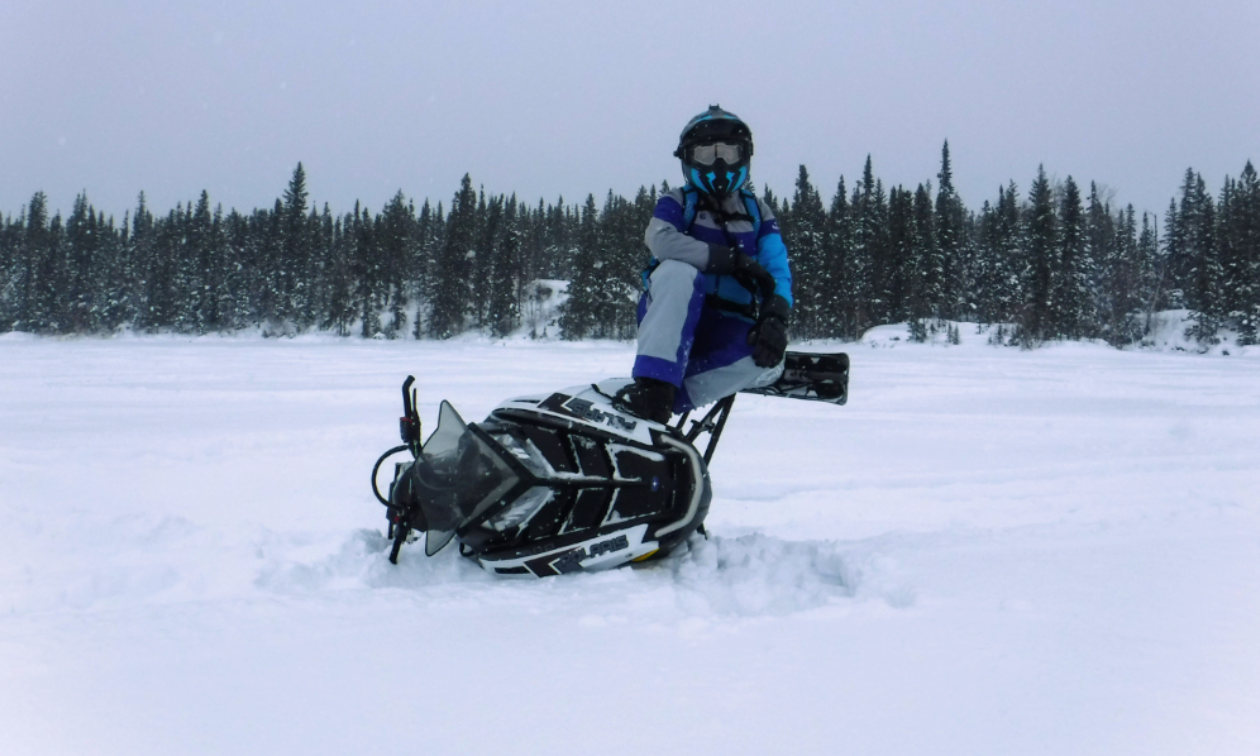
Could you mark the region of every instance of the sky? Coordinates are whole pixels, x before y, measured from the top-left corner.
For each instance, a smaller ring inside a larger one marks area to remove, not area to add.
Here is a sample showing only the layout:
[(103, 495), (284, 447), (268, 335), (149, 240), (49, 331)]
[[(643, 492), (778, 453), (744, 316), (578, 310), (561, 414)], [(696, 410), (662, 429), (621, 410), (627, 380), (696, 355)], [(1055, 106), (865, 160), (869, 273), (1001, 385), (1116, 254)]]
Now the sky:
[(956, 189), (973, 210), (1012, 180), (1025, 191), (1041, 164), (1055, 178), (1098, 182), (1106, 198), (1162, 215), (1188, 167), (1200, 172), (1213, 192), (1260, 154), (1260, 57), (1256, 49), (1260, 4), (1252, 0), (1056, 0), (852, 0), (848, 2), (637, 2), (458, 0), (333, 2), (7, 0), (0, 9), (0, 212), (18, 215), (36, 190), (46, 192), (51, 208), (68, 212), (80, 191), (98, 208), (121, 219), (143, 189), (151, 210), (164, 212), (207, 191), (212, 203), (245, 211), (275, 203), (300, 160), (313, 202), (344, 214), (359, 200), (378, 211), (398, 190), (417, 201), (449, 202), (465, 172), (488, 192), (571, 203), (682, 178), (672, 151), (688, 118), (716, 102), (747, 120), (755, 136), (754, 180), (788, 197), (802, 163), (828, 202), (842, 174), (851, 189), (868, 155), (885, 186), (936, 182), (942, 144), (949, 140)]

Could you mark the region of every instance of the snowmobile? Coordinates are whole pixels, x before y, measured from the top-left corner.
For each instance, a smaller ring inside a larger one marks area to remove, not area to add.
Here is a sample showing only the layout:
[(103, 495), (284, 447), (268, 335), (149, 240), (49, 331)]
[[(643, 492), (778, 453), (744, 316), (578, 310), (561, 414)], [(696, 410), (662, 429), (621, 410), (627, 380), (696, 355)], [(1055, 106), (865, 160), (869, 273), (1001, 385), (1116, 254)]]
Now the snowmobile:
[[(702, 527), (713, 494), (708, 468), (736, 397), (723, 398), (686, 430), (691, 413), (684, 414), (675, 425), (664, 425), (619, 411), (610, 399), (629, 379), (620, 379), (504, 401), (481, 423), (466, 423), (448, 402), (441, 402), (436, 430), (422, 443), (414, 377), (408, 376), (402, 387), (404, 411), (399, 423), (402, 443), (380, 456), (372, 470), (372, 492), (387, 509), (391, 562), (396, 565), (402, 546), (423, 534), (426, 555), (432, 556), (456, 539), (460, 552), (493, 574), (541, 577), (613, 568), (664, 557)], [(784, 372), (774, 384), (741, 392), (841, 404), (848, 400), (849, 359), (845, 353), (818, 354), (787, 352)], [(409, 451), (412, 460), (396, 463), (386, 496), (378, 489), (379, 470), (388, 458)], [(703, 453), (697, 442), (707, 434)]]

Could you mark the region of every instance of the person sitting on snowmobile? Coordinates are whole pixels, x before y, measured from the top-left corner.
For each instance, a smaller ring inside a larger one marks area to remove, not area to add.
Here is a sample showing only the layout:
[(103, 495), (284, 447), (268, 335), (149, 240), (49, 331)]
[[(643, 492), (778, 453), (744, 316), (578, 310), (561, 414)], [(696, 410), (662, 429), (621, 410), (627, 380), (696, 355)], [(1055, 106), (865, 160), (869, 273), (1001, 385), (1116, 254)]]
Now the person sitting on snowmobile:
[(792, 300), (788, 253), (771, 210), (746, 188), (753, 145), (749, 127), (735, 115), (715, 105), (687, 122), (674, 155), (680, 158), (686, 184), (660, 197), (644, 237), (652, 257), (644, 274), (646, 287), (638, 306), (637, 356), (632, 371), (634, 382), (616, 393), (612, 403), (619, 409), (655, 422), (668, 423), (673, 412), (685, 412), (745, 389), (770, 385), (782, 374)]

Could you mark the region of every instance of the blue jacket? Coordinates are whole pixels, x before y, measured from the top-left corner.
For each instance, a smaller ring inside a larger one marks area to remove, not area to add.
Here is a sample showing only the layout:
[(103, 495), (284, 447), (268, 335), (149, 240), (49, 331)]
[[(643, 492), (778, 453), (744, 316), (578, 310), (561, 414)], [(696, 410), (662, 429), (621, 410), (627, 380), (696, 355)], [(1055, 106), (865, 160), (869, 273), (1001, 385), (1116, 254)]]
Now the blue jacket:
[[(689, 263), (702, 271), (707, 267), (709, 259), (709, 244), (734, 247), (753, 258), (775, 278), (776, 292), (792, 305), (791, 278), (787, 250), (772, 212), (760, 199), (754, 199), (761, 215), (760, 226), (756, 233), (750, 221), (740, 219), (729, 221), (725, 233), (712, 214), (700, 206), (688, 230), (684, 211), (686, 202), (683, 189), (675, 189), (659, 198), (645, 234), (645, 241), (655, 261), (671, 259)], [(740, 304), (752, 302), (752, 294), (730, 276), (706, 274), (706, 292)], [(725, 198), (722, 208), (727, 214), (748, 215), (744, 197), (750, 195), (737, 194)]]

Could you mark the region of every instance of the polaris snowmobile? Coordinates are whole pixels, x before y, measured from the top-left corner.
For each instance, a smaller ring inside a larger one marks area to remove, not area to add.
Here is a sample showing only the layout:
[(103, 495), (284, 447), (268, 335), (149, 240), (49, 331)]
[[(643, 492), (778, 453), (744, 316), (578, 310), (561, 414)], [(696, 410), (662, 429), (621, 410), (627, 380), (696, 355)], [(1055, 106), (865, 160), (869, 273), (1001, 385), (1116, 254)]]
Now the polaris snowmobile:
[[(401, 547), (424, 533), (425, 552), (430, 557), (456, 539), (461, 553), (494, 574), (544, 577), (579, 571), (602, 570), (664, 557), (702, 527), (713, 494), (708, 468), (736, 396), (719, 400), (706, 415), (684, 431), (690, 412), (670, 427), (614, 409), (611, 398), (629, 379), (617, 379), (536, 396), (513, 398), (496, 407), (482, 423), (466, 423), (448, 402), (441, 402), (437, 428), (422, 445), (413, 376), (402, 385), (404, 411), (399, 430), (404, 443), (381, 455), (372, 471), (372, 492), (386, 507), (392, 547), (388, 558), (396, 565)], [(788, 352), (783, 375), (772, 385), (742, 392), (843, 404), (847, 402), (849, 361), (844, 353), (816, 354)], [(387, 496), (382, 495), (377, 484), (379, 470), (388, 457), (410, 451), (412, 460), (396, 463)], [(702, 454), (696, 442), (704, 434), (709, 436)]]

